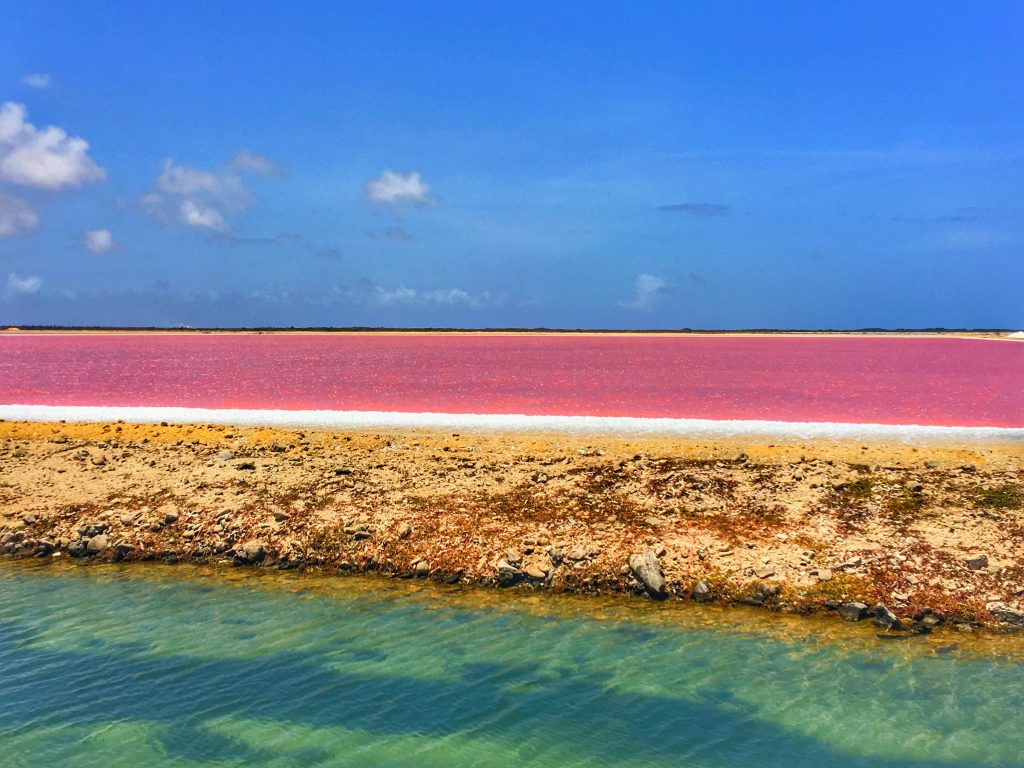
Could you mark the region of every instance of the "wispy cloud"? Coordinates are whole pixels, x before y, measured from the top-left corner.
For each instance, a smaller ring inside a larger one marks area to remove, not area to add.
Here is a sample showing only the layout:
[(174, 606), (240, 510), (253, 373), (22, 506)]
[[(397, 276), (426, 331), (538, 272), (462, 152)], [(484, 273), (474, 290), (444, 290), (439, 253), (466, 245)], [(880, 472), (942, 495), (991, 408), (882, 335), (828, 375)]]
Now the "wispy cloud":
[(106, 229), (87, 230), (83, 235), (83, 246), (88, 250), (96, 254), (104, 254), (113, 250), (116, 246), (112, 233)]
[(32, 73), (22, 76), (21, 81), (23, 84), (36, 89), (44, 89), (49, 88), (52, 84), (52, 79), (49, 74), (41, 73)]
[(139, 198), (143, 209), (159, 221), (167, 225), (180, 224), (199, 230), (226, 236), (235, 232), (227, 216), (245, 211), (253, 205), (256, 198), (243, 179), (245, 175), (280, 177), (287, 174), (285, 170), (265, 156), (241, 150), (221, 169), (211, 170), (180, 164), (171, 159), (165, 160), (160, 173), (154, 182), (154, 189)]
[(689, 215), (693, 217), (702, 218), (724, 217), (730, 213), (730, 207), (725, 205), (702, 202), (685, 202), (658, 206), (658, 210)]
[(642, 311), (649, 311), (653, 309), (659, 296), (664, 292), (668, 285), (667, 281), (660, 277), (646, 273), (641, 273), (636, 278), (634, 286), (634, 292), (631, 298), (619, 301), (618, 305), (625, 308)]
[(40, 129), (26, 120), (27, 111), (24, 105), (10, 102), (0, 105), (0, 180), (15, 185), (48, 190), (58, 190), (104, 179), (107, 173), (88, 156), (89, 143), (78, 137), (70, 137), (63, 129), (53, 126)]
[(278, 178), (287, 178), (290, 172), (288, 168), (272, 160), (265, 154), (254, 153), (247, 149), (242, 149), (237, 152), (229, 162), (229, 166), (240, 173), (248, 173), (254, 175)]
[(5, 291), (8, 296), (27, 295), (34, 294), (38, 292), (42, 285), (42, 280), (37, 276), (31, 276), (21, 277), (12, 272), (8, 274)]
[(0, 236), (9, 236), (23, 233), (34, 229), (38, 226), (39, 218), (28, 202), (20, 198), (0, 192)]
[(429, 195), (429, 186), (423, 181), (420, 173), (415, 171), (404, 174), (398, 173), (391, 170), (384, 170), (378, 177), (367, 182), (364, 188), (365, 197), (372, 203), (400, 207), (406, 204), (421, 206), (435, 204), (435, 199)]
[(371, 303), (380, 307), (388, 307), (404, 305), (429, 305), (445, 307), (464, 306), (462, 307), (477, 308), (492, 303), (494, 299), (489, 291), (474, 294), (458, 288), (420, 290), (403, 286), (388, 289), (377, 286), (372, 292), (369, 297)]

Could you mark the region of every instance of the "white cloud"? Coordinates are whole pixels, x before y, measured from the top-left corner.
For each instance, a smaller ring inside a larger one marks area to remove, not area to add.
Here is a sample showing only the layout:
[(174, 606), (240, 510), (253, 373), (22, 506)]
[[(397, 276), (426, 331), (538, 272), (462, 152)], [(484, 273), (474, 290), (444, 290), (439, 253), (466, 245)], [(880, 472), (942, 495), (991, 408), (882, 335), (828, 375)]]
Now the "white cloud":
[(111, 232), (107, 229), (87, 230), (83, 236), (83, 244), (86, 249), (94, 253), (99, 254), (107, 253), (114, 249), (116, 245)]
[(54, 190), (104, 179), (107, 174), (88, 155), (89, 143), (78, 137), (69, 137), (65, 131), (55, 126), (39, 129), (27, 121), (25, 105), (7, 102), (0, 106), (0, 180), (23, 186)]
[(39, 221), (38, 216), (26, 200), (6, 194), (0, 191), (0, 236), (9, 236), (29, 231), (37, 227)]
[(667, 287), (667, 283), (663, 278), (642, 272), (636, 277), (633, 297), (628, 300), (622, 300), (618, 302), (619, 306), (637, 310), (646, 311), (653, 309), (658, 296)]
[(372, 303), (382, 307), (405, 305), (464, 306), (474, 308), (480, 307), (492, 302), (492, 295), (486, 291), (479, 294), (473, 294), (458, 288), (438, 289), (423, 291), (402, 286), (393, 289), (375, 288), (370, 297)]
[(285, 170), (265, 156), (241, 150), (221, 169), (209, 170), (178, 164), (169, 159), (165, 160), (161, 171), (154, 183), (154, 190), (141, 196), (140, 203), (143, 209), (165, 224), (184, 224), (193, 228), (225, 234), (232, 233), (233, 229), (227, 218), (227, 214), (244, 212), (255, 203), (255, 196), (242, 180), (242, 174), (282, 177), (287, 174)]
[(42, 287), (42, 281), (39, 277), (35, 276), (20, 277), (14, 273), (9, 273), (7, 278), (6, 289), (7, 294), (12, 296), (17, 295), (35, 294)]
[(231, 229), (221, 213), (214, 208), (202, 205), (186, 199), (181, 203), (179, 211), (181, 221), (190, 226), (199, 229), (206, 229), (223, 233)]
[(31, 73), (23, 76), (21, 80), (22, 83), (33, 88), (42, 89), (49, 88), (52, 84), (52, 79), (49, 74), (41, 73)]
[(420, 173), (414, 171), (404, 175), (390, 170), (384, 170), (378, 177), (366, 183), (364, 191), (367, 199), (374, 203), (398, 206), (408, 203), (418, 205), (429, 205), (436, 201), (429, 195), (429, 187), (423, 181)]
[(288, 168), (271, 160), (267, 155), (254, 153), (247, 149), (242, 149), (236, 153), (229, 163), (230, 167), (239, 172), (260, 176), (283, 178), (289, 175)]

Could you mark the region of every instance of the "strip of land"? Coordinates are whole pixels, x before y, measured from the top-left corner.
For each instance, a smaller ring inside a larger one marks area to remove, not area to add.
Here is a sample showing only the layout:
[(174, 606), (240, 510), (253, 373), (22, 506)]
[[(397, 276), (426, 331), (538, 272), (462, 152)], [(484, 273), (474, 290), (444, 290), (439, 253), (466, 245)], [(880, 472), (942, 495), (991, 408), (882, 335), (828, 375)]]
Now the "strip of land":
[(559, 434), (293, 430), (215, 425), (73, 424), (2, 421), (0, 425), (0, 551), (7, 556), (127, 561), (156, 559), (334, 571), (371, 571), (394, 576), (575, 592), (617, 592), (706, 601), (751, 603), (795, 611), (834, 611), (848, 618), (872, 618), (888, 627), (924, 631), (940, 624), (1024, 626), (1024, 447), (1017, 445), (928, 446), (874, 442), (770, 442), (768, 438), (694, 440), (673, 436), (645, 439)]

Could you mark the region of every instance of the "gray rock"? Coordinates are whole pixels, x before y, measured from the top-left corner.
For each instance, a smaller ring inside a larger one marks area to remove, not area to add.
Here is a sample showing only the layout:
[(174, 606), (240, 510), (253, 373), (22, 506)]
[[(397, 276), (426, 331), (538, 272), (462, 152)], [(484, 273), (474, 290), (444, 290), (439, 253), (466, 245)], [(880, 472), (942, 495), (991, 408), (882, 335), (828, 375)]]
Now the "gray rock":
[(565, 557), (570, 560), (577, 561), (585, 560), (587, 556), (587, 552), (582, 546), (577, 546), (572, 548), (566, 553)]
[(1013, 609), (1003, 606), (994, 606), (989, 610), (996, 619), (1004, 623), (1011, 624), (1018, 627), (1024, 627), (1024, 612)]
[(647, 592), (653, 597), (660, 597), (664, 596), (665, 581), (660, 564), (654, 552), (649, 549), (644, 552), (630, 555), (628, 562), (631, 571), (635, 578), (642, 583)]
[(100, 534), (83, 540), (84, 541), (86, 553), (92, 555), (97, 554), (107, 549), (110, 545), (109, 540), (106, 534)]
[(971, 570), (979, 570), (987, 567), (989, 563), (987, 555), (982, 554), (980, 555), (976, 555), (966, 559), (965, 564)]
[(874, 614), (873, 623), (884, 628), (894, 630), (898, 630), (902, 629), (902, 623), (899, 618), (894, 615), (885, 605), (877, 604), (873, 611)]
[(505, 556), (505, 560), (511, 565), (518, 568), (522, 563), (522, 555), (515, 549), (510, 548), (506, 550)]
[(228, 461), (234, 458), (234, 454), (230, 451), (225, 450), (217, 453), (217, 460), (223, 462)]
[(692, 588), (691, 595), (692, 599), (697, 602), (708, 602), (711, 598), (711, 591), (708, 585), (704, 581), (700, 581)]
[(430, 563), (425, 560), (421, 560), (415, 564), (414, 571), (415, 575), (419, 577), (424, 577), (428, 575), (430, 571)]
[(498, 580), (499, 585), (504, 586), (509, 586), (516, 583), (523, 575), (521, 571), (504, 560), (500, 560), (497, 564)]
[(869, 615), (868, 605), (860, 602), (851, 602), (839, 606), (837, 610), (840, 615), (845, 619), (849, 621), (860, 621)]
[(234, 559), (236, 564), (247, 565), (254, 565), (263, 561), (266, 556), (266, 548), (262, 541), (251, 540), (244, 543), (236, 549)]

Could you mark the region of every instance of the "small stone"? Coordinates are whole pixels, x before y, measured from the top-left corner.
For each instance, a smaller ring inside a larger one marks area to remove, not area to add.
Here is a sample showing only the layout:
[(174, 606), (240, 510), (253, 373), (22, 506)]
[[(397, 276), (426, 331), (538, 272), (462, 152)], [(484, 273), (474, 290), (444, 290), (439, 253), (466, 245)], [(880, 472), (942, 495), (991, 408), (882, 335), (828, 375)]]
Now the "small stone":
[(848, 621), (859, 621), (867, 617), (869, 613), (868, 605), (861, 602), (851, 602), (839, 606), (838, 611), (841, 616)]
[(544, 580), (547, 575), (541, 568), (535, 565), (529, 565), (524, 569), (525, 574), (530, 578), (534, 580)]
[(397, 535), (399, 539), (403, 539), (407, 538), (411, 535), (412, 531), (412, 527), (407, 523), (402, 523), (399, 527), (397, 531)]
[(414, 567), (414, 574), (419, 577), (424, 577), (428, 575), (430, 571), (430, 563), (425, 560), (419, 560)]
[(817, 580), (823, 582), (830, 581), (833, 577), (833, 571), (828, 568), (819, 568), (815, 573)]
[(918, 481), (908, 481), (904, 486), (906, 490), (913, 494), (919, 494), (923, 492), (923, 485)]
[(236, 469), (240, 471), (252, 471), (256, 469), (256, 465), (252, 462), (247, 461), (243, 461), (236, 465)]
[(742, 464), (746, 464), (749, 460), (749, 456), (745, 453), (741, 453), (734, 459), (735, 463)]
[(100, 454), (99, 456), (93, 457), (91, 461), (93, 465), (98, 466), (102, 466), (106, 464), (107, 460), (104, 455)]
[(510, 548), (506, 550), (505, 559), (510, 565), (518, 567), (522, 564), (522, 555), (515, 549)]
[(693, 588), (691, 591), (691, 596), (694, 601), (699, 602), (706, 602), (711, 599), (711, 590), (705, 581), (699, 581)]
[(924, 462), (924, 466), (927, 468), (932, 469), (938, 468), (941, 464), (937, 461), (933, 460), (929, 460)]
[(179, 515), (176, 511), (167, 512), (164, 516), (164, 522), (167, 524), (172, 524), (178, 521)]
[(757, 578), (764, 579), (774, 576), (776, 572), (774, 568), (770, 566), (765, 566), (754, 569), (754, 574)]
[(218, 461), (225, 462), (230, 460), (234, 458), (234, 454), (230, 451), (225, 450), (218, 453), (216, 457)]
[(985, 568), (989, 565), (989, 561), (987, 555), (981, 554), (980, 555), (976, 555), (966, 559), (965, 563), (968, 569), (973, 570), (980, 570)]
[(653, 516), (649, 516), (644, 518), (644, 522), (649, 526), (656, 527), (662, 524), (662, 520), (660, 518)]
[(272, 515), (277, 522), (284, 522), (290, 518), (290, 514), (282, 510), (277, 509), (273, 511)]

